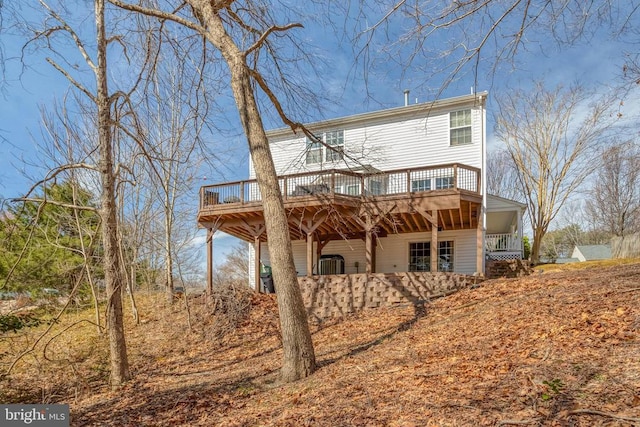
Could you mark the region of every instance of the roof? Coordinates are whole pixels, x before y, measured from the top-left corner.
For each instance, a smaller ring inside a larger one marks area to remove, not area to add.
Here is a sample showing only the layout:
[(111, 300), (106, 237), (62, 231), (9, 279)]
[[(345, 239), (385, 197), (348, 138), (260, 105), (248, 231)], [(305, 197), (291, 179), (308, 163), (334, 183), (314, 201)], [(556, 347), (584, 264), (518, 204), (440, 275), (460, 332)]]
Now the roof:
[(577, 250), (583, 255), (586, 260), (592, 260), (611, 259), (611, 250), (609, 245), (582, 245), (575, 247), (574, 252)]
[(497, 203), (498, 203), (512, 207), (517, 207), (521, 208), (521, 210), (525, 211), (527, 207), (528, 206), (524, 203), (509, 199), (499, 196), (491, 194), (487, 194), (487, 200), (492, 199)]
[[(421, 103), (364, 113), (305, 124), (305, 126), (311, 130), (325, 128), (330, 128), (352, 123), (366, 122), (372, 120), (393, 117), (413, 116), (419, 113), (423, 114), (427, 112), (450, 109), (475, 103), (479, 105), (484, 105), (489, 92), (483, 91), (477, 93)], [(268, 138), (291, 135), (294, 131), (289, 127), (285, 127), (272, 130), (266, 131)]]

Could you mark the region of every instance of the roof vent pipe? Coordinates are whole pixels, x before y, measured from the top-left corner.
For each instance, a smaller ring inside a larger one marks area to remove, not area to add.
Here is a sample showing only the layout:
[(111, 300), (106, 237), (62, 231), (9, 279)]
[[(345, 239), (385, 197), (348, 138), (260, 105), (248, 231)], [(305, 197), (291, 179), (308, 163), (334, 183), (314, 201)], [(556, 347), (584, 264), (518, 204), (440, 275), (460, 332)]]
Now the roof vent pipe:
[(404, 92), (404, 98), (405, 106), (408, 106), (409, 100), (409, 93), (410, 93), (409, 89), (405, 89)]

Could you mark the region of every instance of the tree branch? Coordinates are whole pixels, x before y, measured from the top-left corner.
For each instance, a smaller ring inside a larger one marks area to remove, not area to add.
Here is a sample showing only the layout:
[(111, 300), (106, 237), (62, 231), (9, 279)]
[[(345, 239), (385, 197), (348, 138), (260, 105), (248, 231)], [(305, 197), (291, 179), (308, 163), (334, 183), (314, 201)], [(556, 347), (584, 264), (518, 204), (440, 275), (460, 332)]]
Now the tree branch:
[(10, 200), (13, 202), (29, 202), (45, 204), (49, 204), (66, 208), (73, 209), (89, 211), (93, 212), (97, 212), (98, 210), (97, 208), (89, 206), (83, 206), (65, 203), (51, 200), (43, 198), (31, 198), (24, 197), (20, 198), (15, 198)]
[(168, 20), (177, 23), (195, 31), (200, 34), (204, 35), (207, 31), (206, 28), (193, 22), (172, 13), (162, 11), (148, 8), (123, 2), (119, 0), (107, 0), (112, 4), (120, 8), (131, 11), (158, 18), (164, 20)]
[(63, 68), (58, 64), (51, 58), (47, 56), (46, 61), (49, 63), (69, 80), (70, 83), (81, 91), (91, 99), (95, 104), (96, 100), (94, 95), (86, 88), (82, 84), (77, 81)]
[(293, 23), (283, 26), (273, 26), (267, 29), (253, 45), (243, 53), (245, 58), (252, 52), (262, 46), (267, 37), (272, 33), (277, 31), (279, 32), (286, 31), (293, 28), (303, 28), (303, 25), (299, 23)]

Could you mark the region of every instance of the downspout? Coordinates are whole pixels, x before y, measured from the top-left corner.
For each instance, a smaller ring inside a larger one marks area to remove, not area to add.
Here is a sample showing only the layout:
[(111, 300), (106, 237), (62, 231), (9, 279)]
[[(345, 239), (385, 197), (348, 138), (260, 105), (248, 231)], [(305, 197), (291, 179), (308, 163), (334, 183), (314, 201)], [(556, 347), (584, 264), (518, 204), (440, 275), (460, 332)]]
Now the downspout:
[(479, 98), (481, 110), (481, 149), (482, 171), (481, 187), (482, 195), (482, 206), (480, 214), (482, 218), (482, 271), (480, 273), (484, 276), (486, 269), (486, 209), (487, 203), (486, 180), (486, 110), (485, 105), (486, 99), (483, 100), (483, 95), (480, 95)]

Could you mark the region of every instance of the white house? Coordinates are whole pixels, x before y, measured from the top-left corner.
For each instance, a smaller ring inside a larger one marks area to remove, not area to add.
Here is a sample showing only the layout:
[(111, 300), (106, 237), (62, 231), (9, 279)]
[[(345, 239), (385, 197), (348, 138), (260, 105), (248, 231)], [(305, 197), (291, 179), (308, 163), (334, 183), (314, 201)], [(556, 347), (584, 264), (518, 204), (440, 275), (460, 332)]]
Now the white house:
[[(308, 128), (317, 139), (311, 139), (288, 128), (272, 130), (267, 133), (287, 212), (297, 271), (304, 276), (328, 274), (389, 273), (416, 271), (446, 271), (465, 274), (484, 274), (485, 259), (522, 258), (522, 204), (486, 194), (486, 92), (350, 116), (308, 124)], [(199, 225), (208, 229), (210, 236), (219, 229), (251, 243), (251, 284), (256, 285), (261, 265), (269, 265), (269, 249), (260, 197), (253, 169), (250, 168), (248, 180), (202, 187), (200, 195)]]

